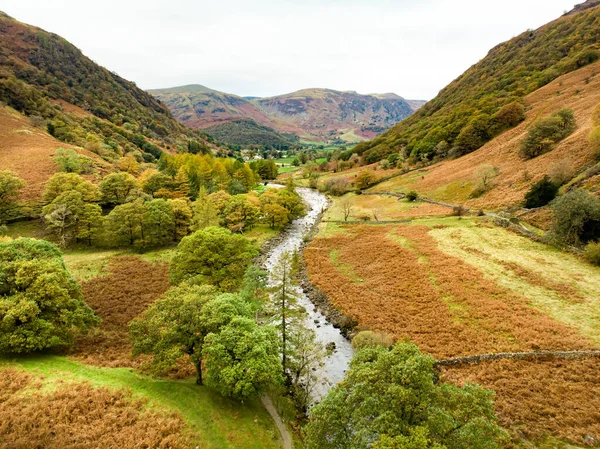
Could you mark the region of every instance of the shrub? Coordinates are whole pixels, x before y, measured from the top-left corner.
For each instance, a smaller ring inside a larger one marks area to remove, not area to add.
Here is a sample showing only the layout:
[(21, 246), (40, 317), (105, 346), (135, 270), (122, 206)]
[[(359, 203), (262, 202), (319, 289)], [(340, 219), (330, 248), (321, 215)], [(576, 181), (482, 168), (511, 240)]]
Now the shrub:
[(542, 207), (550, 203), (556, 196), (558, 194), (559, 186), (551, 181), (548, 176), (543, 176), (545, 177), (532, 186), (525, 196), (525, 207), (530, 209), (535, 208)]
[(352, 340), (352, 345), (355, 350), (359, 350), (367, 348), (376, 348), (378, 347), (387, 348), (391, 347), (394, 343), (394, 338), (388, 335), (372, 331), (362, 331), (357, 334)]
[(579, 189), (573, 190), (553, 202), (552, 207), (555, 219), (553, 225), (553, 231), (557, 238), (568, 244), (572, 244), (576, 245), (600, 239), (600, 200), (584, 190)]
[(600, 241), (595, 242), (591, 242), (586, 246), (584, 254), (585, 259), (593, 265), (600, 266)]
[(90, 173), (93, 167), (91, 159), (85, 156), (80, 155), (73, 150), (69, 149), (58, 149), (54, 157), (54, 161), (58, 164), (59, 171), (70, 173), (76, 173), (81, 174), (86, 173)]
[(510, 128), (515, 126), (525, 120), (525, 107), (519, 102), (513, 102), (503, 106), (495, 115), (494, 113), (493, 119), (497, 124), (500, 129)]
[(595, 126), (600, 126), (600, 102), (595, 108), (592, 114), (592, 124)]
[(559, 186), (563, 185), (570, 181), (575, 176), (575, 172), (568, 160), (562, 160), (555, 163), (550, 167), (549, 172), (549, 176), (551, 181)]
[(409, 202), (413, 202), (417, 200), (418, 199), (418, 195), (416, 191), (411, 191), (406, 194), (406, 198)]
[(325, 186), (325, 190), (330, 194), (336, 196), (342, 196), (349, 191), (349, 183), (347, 179), (343, 178), (334, 178), (326, 181)]
[(472, 192), (471, 197), (477, 197), (482, 195), (492, 188), (494, 183), (494, 179), (496, 178), (499, 173), (499, 171), (496, 167), (489, 165), (484, 164), (479, 166), (474, 172), (474, 174), (477, 179), (477, 184), (475, 190)]
[(46, 122), (41, 116), (37, 115), (33, 115), (29, 118), (31, 126), (38, 128), (43, 128), (46, 124)]
[(532, 159), (552, 150), (555, 144), (559, 142), (571, 134), (576, 128), (576, 123), (573, 111), (569, 109), (562, 109), (549, 117), (541, 119), (533, 125), (529, 131), (527, 136), (522, 143), (519, 155), (524, 159)]
[(590, 145), (593, 157), (597, 160), (600, 160), (600, 126), (595, 127), (590, 133), (588, 137), (588, 141)]
[(356, 187), (361, 190), (367, 188), (371, 185), (376, 181), (376, 177), (374, 173), (369, 170), (365, 170), (360, 173), (357, 178), (355, 184)]

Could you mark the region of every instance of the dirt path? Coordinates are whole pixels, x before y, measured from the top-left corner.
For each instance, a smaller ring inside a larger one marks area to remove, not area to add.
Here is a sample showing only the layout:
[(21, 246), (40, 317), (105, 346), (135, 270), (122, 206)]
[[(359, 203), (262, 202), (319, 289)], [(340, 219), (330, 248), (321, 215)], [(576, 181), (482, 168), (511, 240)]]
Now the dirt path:
[(266, 409), (269, 413), (273, 419), (276, 425), (280, 432), (282, 439), (282, 449), (293, 449), (292, 437), (289, 431), (283, 422), (281, 418), (277, 412), (275, 407), (271, 399), (267, 396), (263, 396), (261, 400)]

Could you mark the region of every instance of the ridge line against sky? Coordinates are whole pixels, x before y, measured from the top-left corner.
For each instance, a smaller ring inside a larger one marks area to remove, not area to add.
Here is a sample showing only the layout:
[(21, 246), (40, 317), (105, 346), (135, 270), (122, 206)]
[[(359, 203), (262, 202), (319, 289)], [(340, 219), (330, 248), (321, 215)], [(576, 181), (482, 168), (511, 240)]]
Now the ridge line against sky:
[(193, 84), (200, 84), (216, 90), (242, 96), (270, 97), (313, 87), (364, 93), (395, 93), (407, 99), (431, 99), (445, 86), (486, 55), (491, 48), (529, 29), (533, 29), (555, 19), (578, 3), (572, 0), (506, 0), (494, 3), (471, 0), (424, 0), (420, 1), (390, 0), (259, 0), (252, 2), (237, 0), (206, 1), (176, 0), (106, 0), (99, 4), (70, 0), (0, 0), (0, 9), (16, 19), (60, 35), (79, 48), (94, 61), (145, 89), (154, 89)]

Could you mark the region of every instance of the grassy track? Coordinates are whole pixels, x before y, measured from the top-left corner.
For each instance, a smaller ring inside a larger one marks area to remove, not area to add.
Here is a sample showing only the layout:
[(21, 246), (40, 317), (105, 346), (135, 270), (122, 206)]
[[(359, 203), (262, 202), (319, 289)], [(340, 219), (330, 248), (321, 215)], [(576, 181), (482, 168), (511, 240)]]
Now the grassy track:
[(193, 380), (166, 380), (149, 377), (124, 368), (101, 368), (89, 366), (63, 357), (50, 355), (39, 355), (0, 360), (1, 362), (20, 367), (30, 372), (44, 375), (49, 389), (56, 381), (87, 381), (93, 385), (118, 389), (123, 388), (130, 389), (135, 396), (142, 397), (149, 400), (151, 406), (170, 409), (178, 411), (190, 427), (199, 434), (199, 439), (196, 443), (199, 448), (246, 448), (250, 449), (279, 448), (278, 432), (270, 416), (257, 400), (247, 401), (243, 404), (232, 400), (225, 399), (209, 388), (196, 386)]

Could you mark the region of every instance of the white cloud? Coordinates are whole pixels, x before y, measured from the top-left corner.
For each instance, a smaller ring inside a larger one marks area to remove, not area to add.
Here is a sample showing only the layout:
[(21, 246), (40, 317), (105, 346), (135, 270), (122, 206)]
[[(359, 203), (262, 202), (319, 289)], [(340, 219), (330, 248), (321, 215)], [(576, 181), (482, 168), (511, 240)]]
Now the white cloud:
[(106, 0), (98, 3), (72, 0), (0, 0), (0, 9), (19, 20), (59, 34), (69, 40), (95, 61), (146, 88), (166, 87), (194, 83), (241, 95), (274, 95), (309, 87), (324, 87), (362, 92), (393, 92), (413, 99), (428, 99), (486, 54), (491, 47), (530, 28), (535, 28), (555, 18), (572, 7), (573, 0), (505, 0), (501, 2), (430, 0), (256, 0), (251, 2), (239, 0)]

